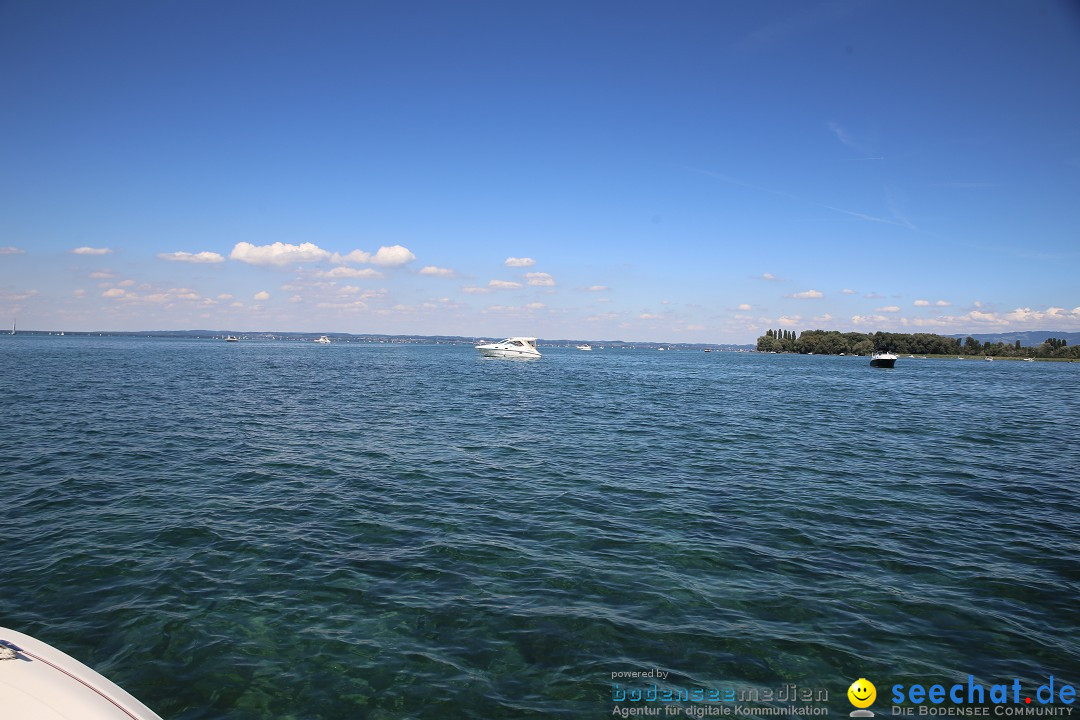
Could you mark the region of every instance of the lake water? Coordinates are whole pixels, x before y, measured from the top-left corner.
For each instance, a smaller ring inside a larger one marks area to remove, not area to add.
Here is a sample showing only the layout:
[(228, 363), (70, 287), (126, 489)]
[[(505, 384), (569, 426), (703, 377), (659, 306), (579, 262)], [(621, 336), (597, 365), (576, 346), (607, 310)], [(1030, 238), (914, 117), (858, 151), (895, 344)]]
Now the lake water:
[(1080, 515), (1076, 500), (1080, 455), (1080, 364), (899, 359), (895, 370), (872, 370), (866, 358), (545, 348), (539, 362), (482, 359), (471, 347), (160, 339), (0, 336), (0, 538), (0, 624), (35, 635), (97, 668), (169, 720), (276, 718), (609, 718), (620, 689), (646, 684), (612, 674), (662, 669), (661, 687), (827, 688), (832, 715), (848, 715), (847, 686), (858, 677), (874, 679), (881, 715), (893, 683), (980, 682), (1080, 682)]

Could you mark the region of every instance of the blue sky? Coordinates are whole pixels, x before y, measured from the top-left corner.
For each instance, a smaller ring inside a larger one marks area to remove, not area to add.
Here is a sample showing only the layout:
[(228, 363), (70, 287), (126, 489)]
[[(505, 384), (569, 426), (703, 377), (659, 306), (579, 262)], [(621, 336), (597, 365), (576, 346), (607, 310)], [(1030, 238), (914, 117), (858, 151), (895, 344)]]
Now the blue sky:
[(0, 308), (27, 330), (214, 329), (484, 335), (703, 342), (751, 342), (767, 328), (958, 332), (1080, 328), (1080, 13), (1068, 2), (764, 2), (686, 1), (404, 2), (42, 2), (11, 0), (0, 4)]

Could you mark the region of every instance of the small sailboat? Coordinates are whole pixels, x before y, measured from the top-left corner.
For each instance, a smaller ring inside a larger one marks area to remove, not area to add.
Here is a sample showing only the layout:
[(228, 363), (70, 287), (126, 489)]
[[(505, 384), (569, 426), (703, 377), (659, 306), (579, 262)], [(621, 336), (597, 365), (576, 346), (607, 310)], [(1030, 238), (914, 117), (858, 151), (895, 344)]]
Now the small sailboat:
[(14, 318), (12, 328), (10, 334), (15, 336), (16, 332), (16, 321)]

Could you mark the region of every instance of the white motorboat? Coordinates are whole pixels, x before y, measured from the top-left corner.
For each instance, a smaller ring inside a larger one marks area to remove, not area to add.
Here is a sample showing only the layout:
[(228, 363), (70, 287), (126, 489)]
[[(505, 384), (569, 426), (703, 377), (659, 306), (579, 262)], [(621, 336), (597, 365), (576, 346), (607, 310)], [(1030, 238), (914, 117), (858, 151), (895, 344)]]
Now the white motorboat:
[(474, 346), (486, 357), (533, 358), (540, 358), (541, 355), (537, 348), (537, 340), (533, 337), (513, 337), (494, 343), (482, 344)]
[(67, 718), (83, 720), (162, 720), (159, 716), (126, 691), (89, 667), (52, 646), (28, 635), (0, 627), (0, 705), (6, 718)]
[(591, 351), (592, 349), (591, 345), (587, 344), (578, 345), (575, 347), (579, 350), (584, 351)]
[(323, 335), (313, 342), (323, 344), (330, 344), (331, 342), (328, 336)]
[(229, 335), (231, 336), (227, 336), (226, 341), (229, 342), (239, 342), (239, 338), (235, 336)]
[(870, 363), (871, 367), (880, 368), (893, 368), (897, 359), (896, 354), (885, 352), (880, 353), (875, 353), (872, 355)]

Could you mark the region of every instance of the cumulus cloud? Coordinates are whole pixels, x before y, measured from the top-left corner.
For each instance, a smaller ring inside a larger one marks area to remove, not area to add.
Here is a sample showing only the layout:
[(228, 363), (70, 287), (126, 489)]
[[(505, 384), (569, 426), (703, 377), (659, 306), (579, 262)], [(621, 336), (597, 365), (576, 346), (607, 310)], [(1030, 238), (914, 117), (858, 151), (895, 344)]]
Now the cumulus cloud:
[(252, 297), (258, 301), (262, 301), (266, 300), (270, 298), (270, 294), (265, 290), (257, 293)]
[(778, 318), (777, 322), (782, 325), (789, 326), (793, 326), (798, 324), (802, 320), (801, 316), (796, 315), (794, 316), (782, 316)]
[(128, 294), (125, 290), (118, 288), (111, 288), (102, 293), (102, 297), (109, 298), (120, 298), (124, 297)]
[(900, 311), (900, 308), (897, 306), (886, 306), (880, 307), (875, 309), (875, 312), (881, 312), (896, 313)]
[(339, 266), (328, 271), (320, 271), (313, 273), (315, 277), (324, 278), (373, 278), (382, 277), (382, 273), (372, 268), (352, 268), (343, 266)]
[(542, 272), (528, 272), (525, 276), (529, 285), (536, 286), (553, 286), (556, 284), (553, 278), (550, 274)]
[(511, 281), (495, 280), (494, 279), (489, 282), (489, 287), (499, 289), (517, 289), (522, 287), (521, 283)]
[(225, 258), (219, 253), (206, 251), (196, 253), (192, 253), (181, 251), (170, 253), (159, 253), (157, 257), (164, 260), (170, 261), (194, 263), (219, 263), (224, 262)]
[(238, 242), (230, 254), (231, 259), (254, 265), (267, 265), (282, 266), (294, 263), (305, 263), (325, 261), (331, 259), (331, 253), (310, 242), (303, 243), (299, 245), (277, 242), (269, 245), (257, 246), (247, 242)]
[(416, 259), (416, 256), (409, 250), (403, 246), (398, 245), (380, 247), (373, 257), (371, 257), (370, 262), (377, 265), (391, 267), (406, 264)]
[(943, 300), (939, 300), (935, 302), (935, 305), (939, 307), (946, 307), (951, 305), (951, 303), (947, 301)]
[(113, 251), (108, 248), (95, 248), (85, 246), (71, 249), (70, 253), (80, 255), (103, 255), (111, 253)]
[(21, 249), (11, 246), (0, 247), (0, 255), (6, 255), (21, 254), (26, 252)]
[(799, 299), (816, 299), (825, 297), (823, 293), (819, 291), (811, 289), (809, 290), (791, 294), (789, 297)]
[(420, 269), (419, 273), (425, 275), (447, 277), (451, 277), (456, 274), (454, 270), (447, 268), (442, 268), (435, 266), (426, 266)]
[(535, 261), (531, 258), (525, 257), (520, 258), (514, 257), (508, 257), (504, 264), (508, 267), (528, 267), (534, 265)]
[(751, 311), (753, 307), (749, 304), (745, 303), (738, 305), (737, 309), (741, 311)]
[(403, 265), (415, 259), (415, 255), (402, 245), (381, 246), (375, 254), (360, 250), (354, 250), (346, 254), (333, 253), (330, 257), (331, 261), (338, 264), (358, 263), (368, 263), (388, 267)]
[(875, 325), (881, 324), (887, 322), (889, 318), (879, 315), (873, 316), (852, 316), (852, 324), (856, 326)]
[(919, 307), (927, 307), (932, 304), (927, 300), (920, 299), (913, 302), (914, 306)]

